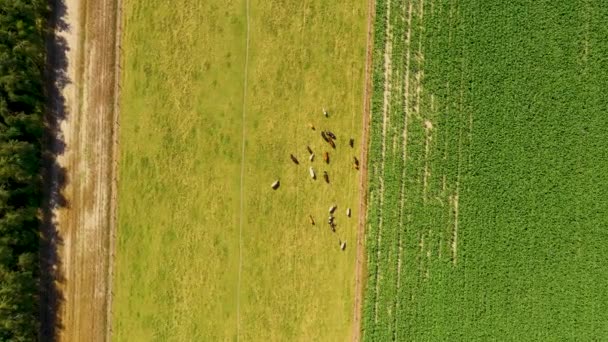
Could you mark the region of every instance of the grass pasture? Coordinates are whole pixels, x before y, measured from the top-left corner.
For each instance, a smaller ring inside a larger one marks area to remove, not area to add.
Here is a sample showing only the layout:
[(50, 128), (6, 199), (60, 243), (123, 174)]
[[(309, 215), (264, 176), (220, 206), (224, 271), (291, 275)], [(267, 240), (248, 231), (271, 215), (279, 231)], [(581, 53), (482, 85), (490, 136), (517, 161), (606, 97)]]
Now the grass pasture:
[[(367, 9), (366, 1), (339, 3), (316, 0), (300, 2), (254, 1), (249, 2), (249, 45), (246, 49), (247, 11), (246, 1), (144, 1), (124, 0), (123, 73), (121, 96), (118, 228), (113, 287), (112, 338), (119, 341), (177, 341), (254, 340), (345, 340), (352, 331), (355, 248), (359, 196), (357, 172), (351, 168), (352, 156), (359, 155)], [(326, 223), (328, 206), (337, 202), (337, 233), (332, 233)], [(331, 129), (338, 137), (335, 153), (319, 136), (321, 128)], [(316, 152), (317, 181), (309, 179), (307, 144)], [(321, 151), (330, 151), (330, 165), (322, 164)], [(351, 243), (344, 253), (339, 250), (338, 238)], [(269, 186), (278, 176), (282, 186), (275, 192)], [(320, 171), (327, 170), (332, 183), (325, 185)], [(299, 167), (289, 161), (289, 152), (299, 157)], [(330, 109), (330, 119), (322, 117), (321, 106)], [(354, 150), (346, 145), (351, 136), (357, 140)], [(353, 218), (345, 218), (345, 208), (353, 209)], [(315, 216), (316, 226), (309, 225), (308, 214)], [(248, 59), (247, 82), (244, 88), (246, 55)], [(318, 128), (314, 133), (306, 126), (310, 121)]]
[(601, 1), (563, 2), (537, 1), (470, 1), (378, 0), (376, 6), (373, 97), (369, 176), (370, 196), (367, 227), (368, 275), (364, 306), (363, 336), (365, 340), (479, 341), (498, 340), (531, 341), (600, 340), (606, 335), (608, 274), (601, 264), (608, 256), (606, 248), (607, 201), (608, 101), (602, 89), (608, 89), (608, 28), (608, 10)]

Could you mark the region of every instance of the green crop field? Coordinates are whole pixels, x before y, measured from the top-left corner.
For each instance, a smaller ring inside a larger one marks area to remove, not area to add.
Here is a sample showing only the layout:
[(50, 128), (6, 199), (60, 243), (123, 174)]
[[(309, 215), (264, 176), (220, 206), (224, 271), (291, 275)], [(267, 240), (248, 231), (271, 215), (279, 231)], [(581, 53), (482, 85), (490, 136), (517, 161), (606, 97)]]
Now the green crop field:
[(363, 329), (365, 341), (488, 341), (492, 340), (531, 341), (601, 340), (608, 336), (608, 272), (604, 265), (608, 257), (608, 171), (608, 13), (604, 1), (514, 1), (480, 0), (463, 1), (377, 0), (376, 9), (369, 184), (370, 191), (366, 240), (368, 257)]
[[(112, 335), (116, 341), (207, 341), (231, 340), (290, 341), (343, 340), (351, 334), (353, 321), (355, 247), (359, 197), (359, 173), (352, 168), (352, 157), (360, 153), (365, 55), (367, 1), (333, 2), (318, 0), (285, 2), (251, 0), (248, 7), (246, 1), (124, 0), (123, 68), (121, 97), (118, 226), (113, 288)], [(321, 139), (320, 129), (329, 129), (337, 135), (335, 151)], [(336, 234), (327, 225), (327, 209), (336, 202)], [(311, 180), (307, 171), (310, 164), (317, 169), (317, 181)], [(322, 151), (330, 151), (330, 165), (323, 164)], [(308, 159), (307, 144), (317, 155), (312, 164)], [(279, 177), (282, 184), (275, 192), (270, 186)], [(290, 161), (290, 152), (300, 159), (298, 167)], [(323, 182), (322, 170), (329, 172), (330, 184)], [(347, 241), (346, 251), (341, 251), (338, 240)], [(324, 118), (321, 107), (328, 107), (330, 118)], [(349, 137), (355, 137), (355, 148), (348, 147)], [(352, 207), (352, 218), (346, 218), (346, 207)], [(310, 213), (317, 221), (314, 227), (308, 222)], [(308, 122), (315, 124), (317, 131), (309, 129)]]

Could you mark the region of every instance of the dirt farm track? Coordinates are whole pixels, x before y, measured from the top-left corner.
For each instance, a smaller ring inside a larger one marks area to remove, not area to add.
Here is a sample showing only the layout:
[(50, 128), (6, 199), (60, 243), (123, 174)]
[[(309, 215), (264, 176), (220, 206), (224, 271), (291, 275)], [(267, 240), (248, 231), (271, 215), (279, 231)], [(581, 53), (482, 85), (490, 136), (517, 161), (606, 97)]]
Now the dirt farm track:
[(98, 341), (109, 340), (109, 326), (111, 276), (112, 234), (114, 227), (115, 164), (117, 115), (118, 43), (120, 0), (57, 0), (52, 2), (54, 6), (51, 21), (55, 33), (48, 41), (48, 75), (53, 84), (49, 89), (50, 109), (47, 119), (50, 147), (46, 157), (49, 171), (46, 176), (49, 207), (44, 214), (44, 233), (47, 242), (43, 246), (43, 272), (49, 275), (43, 279), (43, 303), (41, 340), (78, 341)]

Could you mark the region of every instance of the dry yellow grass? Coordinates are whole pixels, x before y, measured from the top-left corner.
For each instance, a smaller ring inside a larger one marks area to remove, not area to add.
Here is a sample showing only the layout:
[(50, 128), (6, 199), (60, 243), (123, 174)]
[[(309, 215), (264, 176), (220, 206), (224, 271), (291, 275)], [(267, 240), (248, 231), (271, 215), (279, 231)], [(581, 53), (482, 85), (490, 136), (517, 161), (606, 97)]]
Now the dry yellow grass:
[[(124, 67), (122, 95), (119, 205), (113, 312), (113, 338), (120, 341), (163, 340), (187, 341), (196, 340), (346, 340), (352, 330), (355, 248), (359, 196), (357, 171), (352, 168), (352, 156), (359, 155), (365, 54), (367, 2), (331, 3), (321, 0), (285, 4), (274, 1), (250, 1), (249, 6), (250, 31), (246, 97), (243, 105), (244, 70), (246, 53), (246, 2), (180, 0), (171, 2), (126, 0), (125, 4)], [(336, 150), (332, 150), (320, 137), (320, 129), (328, 128), (338, 136)], [(332, 233), (327, 225), (328, 207), (337, 202), (337, 233)], [(308, 166), (313, 164), (319, 177), (315, 182), (308, 177)], [(307, 144), (319, 157), (312, 163), (308, 161)], [(331, 164), (324, 164), (320, 157), (326, 149), (331, 155)], [(269, 185), (278, 177), (282, 186), (274, 192)], [(338, 239), (349, 242), (345, 252), (339, 250)], [(321, 171), (328, 170), (331, 184), (324, 183)], [(290, 152), (300, 159), (298, 167), (289, 160)], [(355, 149), (348, 147), (348, 138), (356, 138)], [(320, 108), (327, 107), (331, 117), (324, 118)], [(313, 214), (318, 224), (311, 226), (307, 216)], [(354, 210), (351, 219), (345, 216), (347, 206)], [(309, 122), (316, 124), (316, 132), (306, 126)]]

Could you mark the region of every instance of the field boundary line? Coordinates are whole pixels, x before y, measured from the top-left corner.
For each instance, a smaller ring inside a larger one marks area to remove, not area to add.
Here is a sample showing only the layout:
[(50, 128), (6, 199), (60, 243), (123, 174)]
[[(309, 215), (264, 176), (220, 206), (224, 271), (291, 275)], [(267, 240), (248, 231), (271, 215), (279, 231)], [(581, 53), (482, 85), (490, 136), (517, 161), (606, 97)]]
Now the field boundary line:
[(245, 128), (246, 108), (247, 86), (248, 73), (249, 51), (250, 25), (250, 5), (249, 0), (246, 0), (246, 48), (244, 73), (243, 90), (242, 113), (242, 138), (241, 143), (242, 147), (241, 154), (240, 190), (240, 200), (239, 223), (239, 260), (238, 269), (237, 292), (237, 341), (240, 341), (240, 290), (242, 271), (242, 255), (243, 243), (242, 239), (243, 221), (244, 195), (244, 178), (245, 156)]
[(363, 281), (366, 261), (365, 258), (366, 253), (364, 244), (365, 238), (365, 229), (367, 209), (367, 190), (369, 135), (371, 112), (372, 78), (373, 40), (375, 12), (375, 0), (368, 0), (368, 14), (366, 52), (366, 59), (364, 83), (363, 104), (363, 123), (361, 141), (361, 170), (359, 184), (360, 195), (359, 216), (359, 220), (357, 230), (357, 244), (355, 268), (355, 287), (354, 310), (352, 341), (357, 342), (361, 341), (362, 323), (362, 305), (364, 293), (364, 285)]
[(112, 310), (114, 265), (116, 245), (117, 217), (118, 184), (119, 176), (118, 170), (119, 152), (119, 130), (120, 126), (119, 122), (120, 114), (120, 94), (122, 50), (121, 46), (122, 40), (122, 0), (114, 0), (116, 8), (114, 13), (115, 17), (115, 44), (114, 51), (115, 55), (114, 68), (114, 83), (113, 116), (111, 149), (112, 147), (111, 160), (112, 164), (110, 174), (111, 179), (110, 202), (110, 221), (108, 273), (107, 287), (106, 340), (107, 342), (111, 341), (112, 331)]

